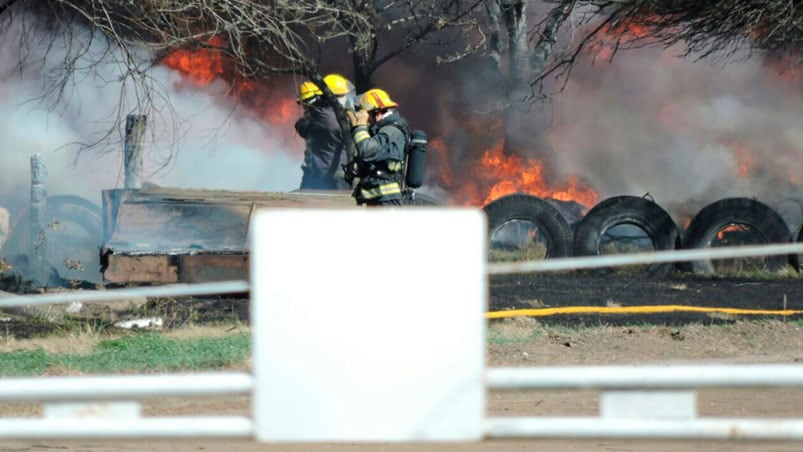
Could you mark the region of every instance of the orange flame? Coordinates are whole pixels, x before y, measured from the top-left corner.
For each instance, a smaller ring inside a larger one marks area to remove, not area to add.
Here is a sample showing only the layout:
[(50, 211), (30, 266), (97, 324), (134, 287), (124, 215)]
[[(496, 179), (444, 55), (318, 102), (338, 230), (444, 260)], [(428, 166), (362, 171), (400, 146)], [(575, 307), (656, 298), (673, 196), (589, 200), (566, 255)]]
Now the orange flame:
[(194, 50), (182, 49), (175, 50), (162, 59), (163, 64), (178, 71), (194, 84), (197, 86), (207, 86), (215, 80), (224, 76), (225, 69), (224, 59), (222, 51), (214, 47), (221, 47), (223, 43), (222, 39), (218, 37), (212, 37), (208, 43), (211, 48), (192, 49)]
[(263, 82), (245, 78), (237, 70), (237, 65), (227, 57), (223, 50), (226, 41), (221, 37), (213, 37), (207, 42), (207, 47), (194, 49), (176, 49), (164, 57), (160, 63), (179, 72), (188, 82), (197, 87), (205, 87), (217, 80), (223, 80), (231, 87), (227, 96), (243, 105), (250, 111), (269, 123), (279, 125), (284, 129), (288, 130), (288, 139), (294, 135), (293, 124), (298, 117), (300, 112), (294, 98), (286, 95), (275, 95), (272, 89)]
[(636, 40), (645, 38), (649, 36), (649, 25), (644, 23), (628, 22), (624, 22), (611, 26), (606, 26), (600, 31), (605, 34), (621, 37), (624, 42), (630, 42)]
[(748, 176), (755, 171), (757, 163), (755, 158), (756, 152), (750, 144), (731, 137), (727, 137), (723, 138), (720, 138), (719, 142), (724, 146), (729, 147), (735, 161), (737, 176), (743, 177)]
[[(467, 205), (484, 205), (504, 195), (520, 192), (544, 198), (550, 198), (566, 201), (574, 201), (590, 209), (598, 200), (599, 196), (594, 190), (578, 181), (576, 177), (569, 177), (567, 182), (551, 187), (544, 178), (544, 162), (533, 159), (525, 159), (519, 156), (505, 154), (502, 140), (487, 151), (473, 164), (468, 172), (469, 176), (458, 182), (450, 171), (441, 171), (441, 181), (447, 186), (454, 187), (454, 191), (459, 191), (459, 197), (457, 201)], [(437, 141), (432, 145), (437, 149), (445, 150), (443, 143)]]
[(292, 125), (299, 116), (299, 107), (295, 100), (290, 98), (286, 98), (282, 99), (277, 99), (273, 102), (275, 107), (265, 110), (264, 116), (268, 122), (279, 124)]
[(600, 38), (590, 43), (588, 50), (590, 53), (603, 60), (611, 60), (614, 52), (617, 47), (635, 42), (649, 37), (650, 33), (650, 25), (652, 21), (653, 17), (643, 17), (639, 22), (631, 21), (620, 22), (615, 24), (607, 24), (601, 28), (598, 34)]
[(736, 232), (740, 232), (749, 231), (749, 227), (739, 224), (731, 224), (721, 230), (717, 233), (717, 239), (723, 242), (723, 243), (727, 243), (727, 234)]

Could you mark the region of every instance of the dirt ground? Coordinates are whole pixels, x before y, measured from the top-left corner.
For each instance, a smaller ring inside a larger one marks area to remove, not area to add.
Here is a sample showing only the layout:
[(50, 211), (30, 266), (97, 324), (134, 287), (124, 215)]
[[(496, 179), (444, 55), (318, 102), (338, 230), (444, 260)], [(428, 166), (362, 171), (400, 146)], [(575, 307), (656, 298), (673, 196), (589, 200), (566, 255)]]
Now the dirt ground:
[[(803, 331), (795, 316), (742, 317), (727, 315), (674, 313), (648, 317), (588, 315), (541, 318), (518, 317), (491, 321), (490, 329), (499, 340), (491, 341), (487, 351), (488, 366), (541, 366), (630, 364), (717, 363), (795, 363), (803, 361)], [(802, 282), (794, 278), (766, 280), (689, 278), (680, 274), (659, 282), (632, 276), (615, 278), (573, 274), (555, 275), (514, 275), (490, 279), (491, 310), (568, 305), (601, 306), (644, 304), (670, 304), (793, 310), (803, 307)], [(501, 451), (548, 450), (595, 451), (754, 450), (790, 451), (803, 449), (803, 442), (788, 442), (611, 440), (607, 439), (489, 440), (474, 444), (334, 444), (262, 445), (249, 440), (24, 440), (0, 441), (0, 450), (29, 451), (48, 449), (95, 452), (123, 450), (184, 452), (193, 450), (393, 452), (410, 451)], [(699, 416), (729, 417), (803, 417), (803, 389), (727, 388), (698, 391)], [(595, 416), (599, 411), (598, 393), (591, 391), (491, 391), (488, 396), (488, 416)], [(176, 305), (152, 303), (148, 308), (172, 316), (176, 328), (169, 328), (165, 334), (181, 334), (183, 316), (194, 315), (194, 334), (213, 334), (225, 327), (203, 325), (202, 319), (247, 319), (243, 312), (248, 300), (197, 300), (190, 315)], [(248, 414), (250, 401), (247, 397), (231, 398), (177, 399), (148, 400), (144, 404), (145, 415)], [(29, 403), (0, 404), (0, 416), (37, 416), (42, 407)], [(15, 339), (16, 346), (26, 346), (26, 342), (51, 340), (52, 335), (35, 335), (29, 339)]]

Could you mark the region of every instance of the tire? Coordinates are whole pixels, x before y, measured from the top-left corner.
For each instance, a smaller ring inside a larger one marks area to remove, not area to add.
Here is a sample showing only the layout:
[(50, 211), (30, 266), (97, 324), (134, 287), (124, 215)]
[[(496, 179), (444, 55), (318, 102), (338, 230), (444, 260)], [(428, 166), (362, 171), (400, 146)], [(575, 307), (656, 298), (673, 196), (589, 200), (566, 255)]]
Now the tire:
[[(792, 239), (789, 227), (780, 215), (770, 207), (756, 200), (748, 198), (727, 198), (715, 202), (703, 208), (691, 221), (684, 235), (684, 242), (683, 247), (687, 249), (704, 248), (710, 248), (717, 237), (717, 233), (731, 224), (748, 226), (752, 234), (756, 234), (766, 243), (789, 243)], [(682, 269), (698, 274), (716, 274), (717, 270), (711, 260), (702, 260), (693, 262), (683, 263)], [(774, 272), (781, 270), (789, 265), (789, 256), (781, 255), (767, 256), (764, 266), (764, 270)]]
[[(82, 197), (71, 195), (57, 195), (46, 198), (45, 226), (45, 232), (47, 244), (46, 260), (63, 280), (81, 280), (97, 284), (102, 282), (102, 276), (100, 272), (99, 251), (102, 245), (103, 229), (102, 213), (100, 207)], [(17, 219), (11, 229), (10, 235), (0, 251), (3, 257), (10, 258), (19, 255), (27, 255), (30, 244), (30, 212), (26, 209)], [(68, 265), (66, 258), (73, 264)], [(75, 265), (80, 263), (80, 267)]]
[[(514, 241), (495, 244), (495, 238), (497, 233), (502, 231), (507, 227), (516, 223), (525, 224), (530, 224), (537, 228), (538, 239), (543, 241), (546, 248), (543, 258), (567, 257), (571, 255), (573, 234), (570, 226), (558, 209), (548, 202), (537, 197), (525, 194), (511, 194), (497, 199), (488, 204), (483, 208), (488, 218), (490, 248), (492, 253), (490, 260), (498, 260), (493, 258), (493, 252), (495, 248), (519, 248), (521, 244)], [(528, 236), (527, 241), (533, 238)]]
[[(624, 225), (631, 225), (640, 228), (651, 241), (652, 247), (655, 251), (676, 249), (682, 246), (680, 233), (676, 224), (669, 214), (655, 202), (644, 198), (632, 196), (618, 196), (604, 200), (592, 208), (582, 219), (577, 226), (574, 238), (574, 256), (595, 256), (601, 254), (600, 248), (601, 242), (607, 231), (617, 226)], [(664, 277), (673, 269), (674, 263), (656, 263), (646, 267), (646, 274), (655, 277)], [(609, 273), (614, 269), (601, 269), (596, 273)]]

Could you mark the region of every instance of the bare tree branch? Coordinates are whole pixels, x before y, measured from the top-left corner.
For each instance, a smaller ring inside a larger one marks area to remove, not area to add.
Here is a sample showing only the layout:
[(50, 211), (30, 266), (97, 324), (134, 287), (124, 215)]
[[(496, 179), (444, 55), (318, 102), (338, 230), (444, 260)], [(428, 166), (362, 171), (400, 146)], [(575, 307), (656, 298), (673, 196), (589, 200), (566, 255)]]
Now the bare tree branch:
[[(452, 62), (468, 56), (485, 57), (496, 66), (508, 94), (507, 104), (540, 99), (547, 76), (566, 81), (575, 63), (584, 55), (612, 57), (619, 50), (647, 45), (684, 45), (687, 53), (698, 58), (735, 57), (745, 51), (762, 52), (782, 58), (790, 65), (800, 65), (803, 46), (803, 7), (791, 0), (763, 0), (759, 2), (676, 0), (333, 0), (41, 0), (34, 2), (7, 0), (0, 4), (0, 37), (14, 20), (25, 30), (16, 54), (18, 70), (44, 64), (48, 55), (60, 55), (60, 64), (45, 76), (43, 99), (67, 99), (72, 85), (96, 67), (113, 67), (121, 85), (120, 118), (130, 111), (161, 113), (153, 106), (167, 94), (151, 76), (151, 69), (179, 51), (211, 53), (225, 62), (215, 75), (230, 81), (265, 81), (278, 74), (295, 74), (321, 84), (320, 55), (346, 43), (352, 63), (354, 81), (360, 91), (371, 88), (374, 71), (403, 54), (426, 44), (433, 62)], [(44, 49), (43, 53), (32, 52), (33, 47)]]

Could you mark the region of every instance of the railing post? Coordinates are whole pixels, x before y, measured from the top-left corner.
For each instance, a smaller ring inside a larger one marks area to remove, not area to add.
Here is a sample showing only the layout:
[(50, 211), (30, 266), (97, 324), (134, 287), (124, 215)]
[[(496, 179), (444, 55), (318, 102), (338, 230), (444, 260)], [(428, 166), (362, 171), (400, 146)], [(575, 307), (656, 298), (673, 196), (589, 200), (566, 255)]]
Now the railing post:
[(142, 144), (146, 123), (147, 116), (128, 114), (126, 121), (124, 155), (125, 181), (125, 188), (132, 189), (138, 189), (142, 188), (142, 175), (143, 161)]
[[(485, 409), (484, 369), (485, 323), (482, 315), (488, 302), (485, 273), (487, 227), (485, 215), (477, 209), (419, 209), (331, 210), (287, 208), (258, 210), (252, 217), (250, 255), (252, 358), (255, 383), (253, 401), (256, 440), (267, 442), (398, 442), (476, 441), (482, 438)], [(407, 231), (393, 236), (393, 256), (387, 265), (373, 265), (353, 249), (355, 243), (375, 244), (387, 242), (390, 230)], [(398, 285), (392, 274), (413, 267), (416, 275)], [(298, 241), (304, 241), (313, 254), (298, 254)], [(330, 236), (309, 233), (324, 223)], [(356, 290), (337, 290), (345, 282)]]
[(28, 255), (31, 259), (31, 267), (34, 283), (41, 288), (47, 285), (49, 271), (49, 267), (46, 256), (47, 246), (45, 234), (46, 224), (46, 183), (47, 173), (42, 154), (33, 154), (31, 160), (30, 223), (30, 247)]

